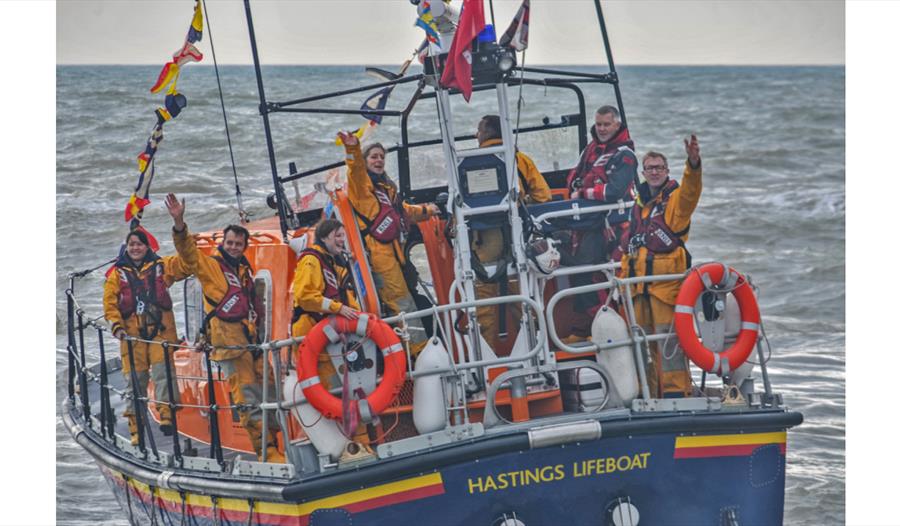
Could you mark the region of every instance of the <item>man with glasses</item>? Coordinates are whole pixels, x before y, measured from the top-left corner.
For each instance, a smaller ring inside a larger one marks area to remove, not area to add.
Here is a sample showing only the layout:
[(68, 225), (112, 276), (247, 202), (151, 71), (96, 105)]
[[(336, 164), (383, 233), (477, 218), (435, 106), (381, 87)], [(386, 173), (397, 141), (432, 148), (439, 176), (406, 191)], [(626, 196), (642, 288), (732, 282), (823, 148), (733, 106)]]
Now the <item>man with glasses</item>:
[[(622, 273), (624, 277), (646, 276), (684, 273), (691, 265), (691, 257), (685, 246), (687, 240), (691, 217), (698, 203), (702, 189), (700, 148), (696, 135), (684, 141), (687, 156), (681, 184), (670, 177), (666, 156), (657, 152), (648, 152), (642, 159), (644, 182), (638, 186), (638, 197), (632, 210), (627, 251), (622, 260)], [(669, 398), (689, 396), (692, 391), (690, 369), (686, 358), (677, 344), (677, 338), (670, 337), (661, 350), (657, 344), (651, 344), (651, 364), (647, 375), (651, 396)], [(648, 334), (670, 332), (680, 280), (634, 284), (631, 289), (635, 310), (636, 321)]]

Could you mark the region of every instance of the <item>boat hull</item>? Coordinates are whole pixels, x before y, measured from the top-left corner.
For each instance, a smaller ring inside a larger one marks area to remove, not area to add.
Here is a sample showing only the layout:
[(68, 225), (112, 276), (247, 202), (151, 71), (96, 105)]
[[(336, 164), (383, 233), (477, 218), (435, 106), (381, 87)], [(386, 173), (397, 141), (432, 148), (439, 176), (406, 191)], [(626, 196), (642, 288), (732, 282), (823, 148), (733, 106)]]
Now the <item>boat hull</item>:
[[(495, 524), (498, 519), (515, 517), (526, 525), (545, 524), (608, 525), (610, 513), (617, 503), (628, 501), (639, 511), (639, 524), (711, 525), (730, 524), (781, 524), (783, 515), (786, 436), (785, 429), (755, 430), (747, 433), (730, 432), (692, 436), (676, 433), (614, 437), (533, 449), (522, 449), (457, 463), (388, 481), (303, 499), (303, 482), (286, 485), (283, 500), (267, 500), (205, 495), (194, 492), (160, 488), (128, 476), (97, 459), (118, 500), (133, 523), (183, 524), (348, 525), (353, 524), (389, 525), (406, 524)], [(428, 453), (421, 460), (427, 465)]]

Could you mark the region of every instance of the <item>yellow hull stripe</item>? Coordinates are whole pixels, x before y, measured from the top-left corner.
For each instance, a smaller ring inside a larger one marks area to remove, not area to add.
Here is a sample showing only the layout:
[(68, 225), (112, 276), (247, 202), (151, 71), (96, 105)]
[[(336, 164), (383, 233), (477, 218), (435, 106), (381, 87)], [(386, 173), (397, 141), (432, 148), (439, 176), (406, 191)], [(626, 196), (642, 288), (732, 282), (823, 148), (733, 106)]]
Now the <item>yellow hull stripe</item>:
[(676, 437), (675, 445), (675, 449), (682, 448), (707, 447), (741, 445), (766, 444), (775, 443), (782, 444), (786, 443), (786, 431), (779, 432), (738, 434), (702, 436)]
[[(438, 472), (395, 482), (384, 484), (299, 504), (256, 501), (255, 512), (275, 515), (302, 516), (307, 515), (320, 508), (337, 508), (381, 497), (434, 485), (443, 485), (442, 475)], [(128, 479), (127, 483), (136, 490), (147, 495), (153, 495), (179, 507), (182, 501), (178, 491), (155, 487), (152, 492), (149, 485), (133, 479)], [(247, 500), (221, 497), (217, 503), (217, 508), (230, 511), (247, 512), (249, 508)], [(211, 508), (213, 505), (211, 497), (187, 492), (185, 498), (187, 505)], [(124, 482), (124, 476), (113, 469), (106, 472)]]

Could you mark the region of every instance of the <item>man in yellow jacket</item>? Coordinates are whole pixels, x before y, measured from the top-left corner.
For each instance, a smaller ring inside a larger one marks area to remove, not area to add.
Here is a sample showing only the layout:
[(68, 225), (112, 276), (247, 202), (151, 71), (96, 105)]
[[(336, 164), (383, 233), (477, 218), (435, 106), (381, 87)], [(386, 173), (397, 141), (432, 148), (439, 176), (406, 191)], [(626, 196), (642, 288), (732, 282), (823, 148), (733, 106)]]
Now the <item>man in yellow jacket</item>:
[[(412, 205), (401, 200), (396, 186), (385, 173), (385, 148), (379, 143), (370, 144), (363, 151), (357, 137), (351, 133), (339, 132), (339, 137), (345, 146), (348, 184), (348, 198), (360, 221), (359, 227), (365, 241), (380, 300), (388, 309), (387, 315), (395, 315), (401, 312), (412, 312), (417, 310), (411, 289), (413, 283), (408, 284), (404, 274), (404, 266), (413, 264), (404, 257), (404, 248), (410, 223), (421, 221), (438, 213), (438, 207), (432, 203), (421, 205)], [(407, 320), (410, 336), (410, 350), (415, 357), (428, 340), (420, 319)]]
[[(647, 152), (642, 161), (645, 182), (638, 186), (638, 197), (632, 213), (627, 254), (623, 255), (621, 272), (624, 277), (646, 276), (684, 273), (690, 266), (690, 255), (685, 246), (690, 226), (691, 216), (697, 206), (702, 189), (700, 148), (696, 136), (692, 135), (690, 141), (685, 140), (685, 148), (688, 155), (681, 184), (670, 178), (666, 157), (658, 152)], [(668, 398), (690, 396), (692, 389), (691, 375), (688, 362), (674, 336), (666, 341), (663, 350), (656, 345), (651, 348), (651, 369), (647, 374), (651, 396)], [(674, 307), (680, 286), (680, 280), (638, 284), (632, 287), (636, 321), (648, 334), (669, 332), (674, 314)]]
[[(208, 343), (214, 347), (210, 357), (217, 362), (228, 383), (234, 404), (241, 406), (238, 411), (241, 424), (248, 434), (257, 456), (262, 460), (262, 411), (258, 406), (263, 400), (261, 384), (263, 364), (261, 355), (245, 348), (226, 349), (221, 347), (242, 347), (257, 343), (256, 313), (259, 309), (254, 289), (253, 270), (243, 254), (249, 244), (249, 232), (243, 227), (231, 225), (225, 228), (223, 241), (212, 257), (199, 252), (194, 239), (188, 232), (184, 219), (185, 204), (170, 193), (165, 201), (174, 222), (173, 232), (176, 249), (200, 282), (203, 291), (206, 316), (203, 325)], [(279, 429), (274, 415), (268, 421), (267, 462), (284, 462), (284, 456), (277, 448), (276, 434)], [(268, 399), (275, 401), (274, 388), (270, 388)], [(270, 377), (269, 386), (275, 386)]]
[[(516, 160), (520, 190), (519, 195), (520, 203), (527, 204), (548, 202), (552, 198), (549, 186), (531, 158), (522, 152), (516, 151)], [(493, 228), (474, 232), (473, 237), (472, 249), (482, 264), (496, 263), (510, 247), (511, 240), (504, 241), (503, 228)], [(505, 304), (504, 306), (480, 307), (476, 309), (476, 315), (483, 336), (493, 348), (497, 348), (504, 334), (500, 334), (499, 316), (508, 309), (513, 320), (518, 320), (522, 314), (520, 304)], [(501, 123), (499, 115), (485, 115), (478, 123), (475, 137), (480, 148), (502, 145)], [(501, 292), (499, 283), (480, 282), (476, 286), (476, 298), (481, 299), (499, 296)], [(516, 280), (507, 282), (507, 294), (517, 294), (519, 289)]]
[[(168, 437), (173, 433), (166, 376), (163, 342), (171, 344), (168, 350), (170, 360), (178, 343), (171, 298), (167, 290), (173, 283), (188, 277), (191, 273), (187, 264), (178, 256), (160, 257), (150, 249), (148, 237), (141, 229), (130, 231), (126, 238), (124, 253), (117, 259), (113, 270), (108, 276), (104, 286), (103, 302), (105, 319), (109, 322), (112, 334), (122, 341), (120, 347), (123, 373), (127, 390), (139, 397), (146, 397), (149, 378), (154, 382), (154, 399), (158, 401), (156, 408), (160, 417), (160, 430)], [(129, 404), (124, 414), (128, 422), (132, 444), (138, 444), (138, 429), (133, 404)], [(175, 402), (179, 402), (174, 368), (170, 371)], [(142, 341), (132, 341), (132, 356), (129, 356), (129, 344), (124, 340), (127, 335)], [(136, 394), (132, 376), (132, 359), (138, 385)]]

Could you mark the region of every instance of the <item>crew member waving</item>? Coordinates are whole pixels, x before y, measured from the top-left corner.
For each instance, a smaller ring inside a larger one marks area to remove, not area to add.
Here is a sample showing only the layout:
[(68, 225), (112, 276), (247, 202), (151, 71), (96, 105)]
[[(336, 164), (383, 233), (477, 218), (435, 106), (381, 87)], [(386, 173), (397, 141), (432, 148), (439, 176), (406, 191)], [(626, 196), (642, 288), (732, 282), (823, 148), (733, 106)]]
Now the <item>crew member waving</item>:
[[(211, 257), (200, 253), (184, 221), (185, 204), (170, 193), (165, 201), (174, 222), (173, 228), (175, 244), (178, 253), (189, 265), (202, 287), (206, 316), (202, 323), (207, 340), (214, 348), (210, 357), (217, 362), (230, 387), (231, 398), (237, 408), (241, 425), (246, 431), (259, 459), (263, 459), (262, 430), (262, 410), (258, 407), (262, 400), (262, 378), (263, 362), (261, 353), (251, 350), (246, 346), (258, 343), (257, 314), (260, 308), (253, 281), (253, 270), (244, 253), (249, 243), (249, 232), (241, 226), (231, 224), (225, 228), (223, 240)], [(278, 450), (276, 435), (278, 431), (277, 420), (273, 414), (268, 420), (269, 428), (266, 458), (268, 462), (284, 462), (284, 455)], [(270, 377), (268, 399), (275, 400), (274, 381)]]
[[(416, 284), (409, 277), (416, 270), (403, 254), (410, 222), (417, 222), (439, 213), (436, 204), (412, 205), (401, 200), (396, 186), (387, 175), (385, 169), (385, 148), (379, 143), (370, 144), (362, 150), (358, 138), (353, 134), (340, 132), (339, 136), (346, 148), (348, 173), (348, 197), (360, 220), (360, 228), (364, 236), (379, 296), (391, 315), (418, 310), (413, 295)], [(425, 330), (420, 319), (412, 319), (406, 321), (410, 332), (410, 351), (415, 355), (424, 347), (427, 339)]]
[[(632, 210), (627, 253), (623, 256), (621, 272), (626, 277), (672, 274), (681, 274), (691, 266), (690, 255), (685, 247), (692, 215), (698, 203), (702, 188), (700, 147), (695, 134), (684, 141), (688, 158), (685, 165), (681, 184), (670, 178), (666, 156), (657, 152), (647, 152), (642, 161), (645, 182), (639, 185), (637, 201)], [(636, 284), (632, 289), (636, 321), (648, 333), (668, 332), (673, 318), (680, 280)], [(688, 362), (681, 349), (676, 346), (677, 339), (673, 337), (666, 340), (666, 348), (661, 350), (654, 344), (651, 351), (652, 369), (647, 375), (652, 396), (681, 397), (691, 395), (691, 377)]]

